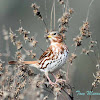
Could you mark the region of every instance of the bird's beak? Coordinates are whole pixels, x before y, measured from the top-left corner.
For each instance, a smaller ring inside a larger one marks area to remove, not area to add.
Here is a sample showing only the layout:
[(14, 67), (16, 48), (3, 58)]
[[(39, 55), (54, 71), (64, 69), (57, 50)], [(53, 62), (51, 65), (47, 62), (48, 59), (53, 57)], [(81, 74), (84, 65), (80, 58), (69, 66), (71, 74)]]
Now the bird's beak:
[(53, 36), (49, 35), (46, 37), (50, 38)]

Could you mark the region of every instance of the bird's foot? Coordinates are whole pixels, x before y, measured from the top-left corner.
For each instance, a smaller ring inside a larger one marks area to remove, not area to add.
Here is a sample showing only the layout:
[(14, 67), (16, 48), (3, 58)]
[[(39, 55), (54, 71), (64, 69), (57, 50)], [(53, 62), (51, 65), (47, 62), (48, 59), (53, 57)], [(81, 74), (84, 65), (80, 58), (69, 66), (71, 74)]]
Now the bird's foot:
[(60, 79), (56, 78), (56, 83), (60, 83), (65, 82), (66, 84), (66, 80), (62, 79)]
[(51, 86), (58, 85), (56, 82), (49, 81), (49, 83)]

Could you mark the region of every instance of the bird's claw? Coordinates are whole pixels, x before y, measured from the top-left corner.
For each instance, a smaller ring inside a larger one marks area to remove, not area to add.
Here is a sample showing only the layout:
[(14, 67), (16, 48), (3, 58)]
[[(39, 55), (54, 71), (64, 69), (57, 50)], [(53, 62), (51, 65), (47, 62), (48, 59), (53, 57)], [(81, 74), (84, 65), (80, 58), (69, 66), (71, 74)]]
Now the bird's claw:
[(65, 82), (66, 84), (66, 80), (62, 79), (56, 79), (56, 83), (60, 83)]
[(59, 85), (57, 84), (59, 83), (55, 82), (50, 81), (49, 84), (52, 86)]

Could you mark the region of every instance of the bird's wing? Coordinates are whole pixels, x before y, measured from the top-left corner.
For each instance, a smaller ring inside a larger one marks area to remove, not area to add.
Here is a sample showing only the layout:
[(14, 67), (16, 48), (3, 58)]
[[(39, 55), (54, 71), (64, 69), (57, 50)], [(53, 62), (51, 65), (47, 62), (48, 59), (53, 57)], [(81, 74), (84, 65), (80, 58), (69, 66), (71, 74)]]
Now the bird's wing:
[(39, 60), (41, 60), (45, 58), (45, 57), (49, 57), (52, 53), (52, 49), (50, 47), (48, 48), (47, 49), (40, 57)]

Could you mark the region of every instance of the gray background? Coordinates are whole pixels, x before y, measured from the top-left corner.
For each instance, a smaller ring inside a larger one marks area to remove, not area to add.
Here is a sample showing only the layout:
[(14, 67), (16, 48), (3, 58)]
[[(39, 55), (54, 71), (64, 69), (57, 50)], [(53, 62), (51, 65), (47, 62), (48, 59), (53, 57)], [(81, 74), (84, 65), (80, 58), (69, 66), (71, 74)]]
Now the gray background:
[[(37, 41), (38, 39), (38, 45), (45, 50), (47, 48), (48, 44), (45, 40), (44, 35), (44, 24), (34, 16), (33, 11), (32, 13), (31, 3), (35, 2), (40, 6), (40, 10), (49, 28), (50, 18), (50, 13), (52, 4), (52, 0), (0, 0), (0, 52), (2, 53), (6, 52), (5, 47), (6, 44), (4, 40), (3, 41), (2, 28), (4, 24), (5, 26), (8, 31), (10, 26), (15, 33), (16, 33), (16, 30), (20, 27), (19, 20), (22, 20), (22, 25), (25, 29), (30, 31), (31, 32), (30, 35), (31, 36), (35, 35), (36, 39)], [(74, 62), (73, 66), (71, 66), (70, 71), (70, 75), (71, 85), (75, 87), (74, 91), (75, 100), (88, 100), (88, 96), (77, 96), (77, 94), (75, 92), (76, 90), (80, 90), (81, 92), (85, 92), (91, 89), (91, 85), (94, 79), (92, 74), (96, 72), (96, 68), (94, 63), (90, 60), (90, 58), (84, 55), (79, 55), (80, 50), (81, 52), (81, 46), (77, 51), (78, 57)], [(67, 44), (70, 51), (70, 53), (74, 51), (74, 47), (70, 46), (73, 44), (73, 38), (79, 34), (79, 28), (83, 23), (83, 21), (85, 21), (87, 13), (87, 10), (91, 0), (69, 0), (69, 6), (73, 8), (75, 12), (74, 13), (69, 25), (70, 25), (69, 29), (66, 35), (67, 35), (67, 37), (66, 44)], [(100, 31), (100, 0), (94, 0), (94, 1), (91, 7), (90, 8), (89, 20), (90, 24), (90, 29), (93, 34), (93, 38), (96, 40), (98, 40), (98, 44), (100, 47), (99, 43), (100, 43), (99, 37), (100, 37), (99, 33)], [(62, 10), (61, 6), (57, 3), (56, 4), (56, 29), (58, 29), (57, 25), (58, 27), (57, 19), (62, 16)], [(15, 48), (9, 40), (11, 55), (12, 56), (8, 58), (11, 59), (14, 57), (14, 53), (16, 50), (16, 46)], [(42, 52), (38, 47), (34, 49), (34, 52), (36, 52), (38, 58), (42, 53)], [(93, 95), (92, 100), (99, 100), (100, 98), (100, 96), (94, 96)], [(27, 49), (33, 49), (26, 44), (23, 46)], [(100, 92), (100, 87), (97, 88), (93, 90), (96, 92)], [(96, 64), (96, 60), (92, 54), (91, 54), (94, 61)], [(85, 40), (84, 46), (87, 46), (87, 40)], [(66, 68), (67, 64), (66, 66), (65, 64), (65, 70)], [(20, 39), (22, 39), (21, 36)], [(46, 6), (45, 4), (46, 1)], [(47, 19), (46, 17), (47, 15)]]

